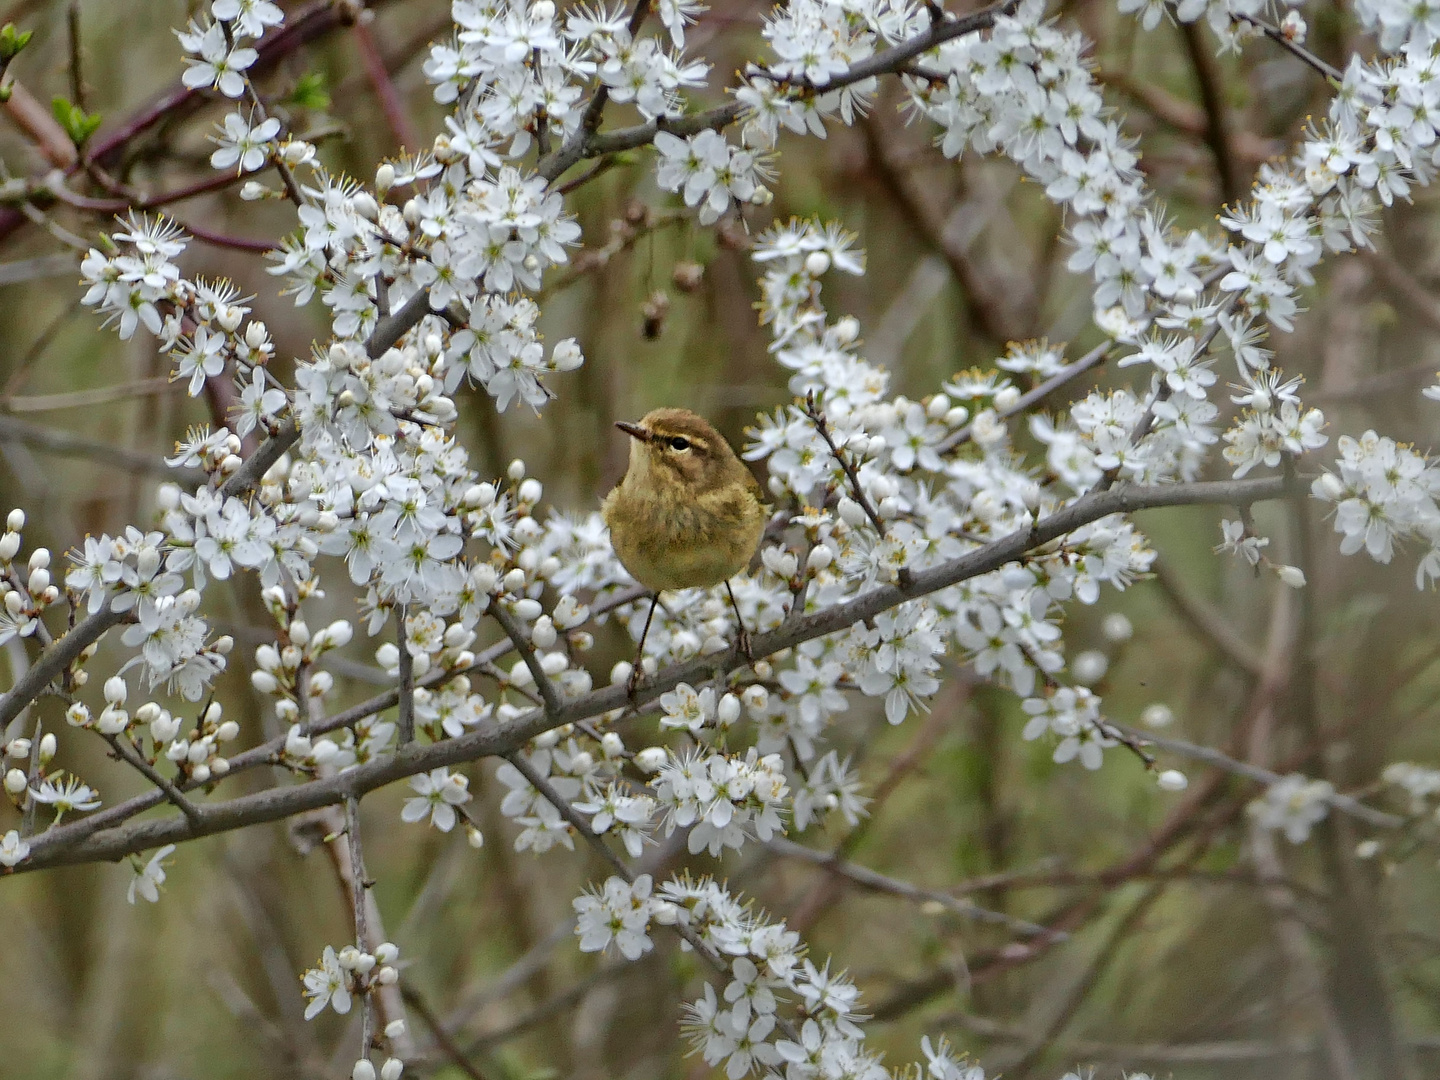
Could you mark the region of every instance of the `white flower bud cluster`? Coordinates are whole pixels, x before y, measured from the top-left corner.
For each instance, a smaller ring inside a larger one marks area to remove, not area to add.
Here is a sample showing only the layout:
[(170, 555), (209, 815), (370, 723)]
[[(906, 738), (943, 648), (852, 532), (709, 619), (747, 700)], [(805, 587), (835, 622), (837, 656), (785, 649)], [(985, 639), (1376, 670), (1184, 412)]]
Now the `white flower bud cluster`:
[(798, 781), (793, 800), (793, 813), (795, 829), (802, 831), (831, 813), (838, 812), (852, 828), (860, 823), (870, 799), (862, 794), (861, 780), (848, 759), (842, 760), (833, 748), (811, 764), (807, 773)]
[(790, 792), (781, 757), (777, 754), (760, 755), (753, 746), (742, 756), (697, 749), (678, 756), (672, 752), (668, 761), (659, 770), (654, 784), (655, 800), (665, 815), (664, 829), (667, 836), (679, 828), (689, 828), (688, 847), (693, 854), (706, 849), (713, 858), (727, 848), (740, 849), (748, 835), (763, 841), (784, 830), (781, 816)]
[(175, 764), (181, 775), (193, 783), (206, 783), (229, 772), (230, 762), (220, 752), (221, 745), (232, 741), (239, 736), (239, 726), (234, 720), (224, 720), (222, 708), (218, 701), (211, 701), (190, 731), (181, 732), (181, 721), (153, 702), (147, 702), (136, 711), (135, 720), (147, 725), (158, 752)]
[(276, 712), (281, 721), (289, 724), (283, 754), (284, 761), (289, 765), (322, 775), (329, 775), (376, 759), (389, 751), (396, 737), (397, 730), (394, 722), (371, 716), (362, 720), (330, 737), (317, 737), (307, 734), (305, 726), (298, 722), (299, 710), (297, 705), (289, 699), (282, 699), (276, 703)]
[[(626, 759), (622, 743), (617, 750), (614, 739), (610, 740), (611, 753), (604, 753), (604, 746), (586, 738), (584, 742), (597, 747), (598, 755), (583, 746), (573, 725), (565, 725), (542, 734), (532, 741), (524, 760), (546, 781), (555, 793), (576, 807), (598, 806), (605, 801), (605, 791), (619, 776)], [(501, 813), (523, 827), (515, 842), (516, 851), (530, 849), (542, 854), (558, 844), (567, 848), (573, 848), (571, 828), (551, 802), (530, 784), (524, 775), (508, 761), (496, 770), (496, 779), (508, 789), (501, 803)], [(633, 823), (623, 822), (619, 835), (628, 843), (632, 842), (625, 831)], [(627, 819), (636, 816), (626, 809)], [(622, 789), (616, 796), (629, 796)], [(582, 812), (599, 813), (599, 808)]]
[(572, 902), (577, 918), (575, 926), (581, 952), (594, 952), (606, 950), (613, 944), (626, 959), (634, 961), (654, 947), (648, 932), (650, 921), (655, 914), (657, 901), (651, 898), (652, 878), (648, 875), (639, 875), (632, 884), (617, 876), (611, 876), (601, 888), (587, 891)]
[(4, 534), (0, 534), (0, 645), (17, 637), (25, 638), (34, 635), (41, 625), (40, 618), (46, 610), (60, 599), (60, 588), (53, 583), (50, 567), (52, 554), (43, 546), (32, 550), (26, 563), (17, 565), (26, 519), (24, 512), (17, 508), (8, 512)]
[(298, 703), (301, 691), (299, 675), (305, 673), (303, 693), (318, 701), (322, 699), (333, 689), (334, 679), (328, 671), (314, 669), (319, 660), (329, 651), (346, 647), (354, 635), (350, 621), (340, 619), (313, 631), (298, 613), (291, 613), (283, 607), (284, 591), (276, 588), (266, 591), (272, 611), (278, 613), (286, 641), (260, 645), (255, 649), (255, 668), (251, 674), (251, 684), (260, 693)]
[[(399, 947), (390, 942), (383, 942), (371, 953), (353, 945), (346, 945), (337, 952), (332, 946), (326, 946), (317, 967), (306, 970), (302, 977), (305, 996), (308, 1000), (304, 1018), (312, 1019), (327, 1007), (342, 1015), (349, 1012), (353, 1004), (353, 995), (374, 993), (381, 987), (396, 985), (399, 977), (398, 967)], [(393, 1040), (403, 1033), (403, 1028), (393, 1031), (387, 1026), (386, 1037)]]
[(1051, 758), (1058, 763), (1077, 759), (1088, 769), (1098, 769), (1103, 762), (1103, 749), (1117, 745), (1116, 741), (1106, 734), (1102, 721), (1100, 699), (1085, 687), (1062, 686), (1043, 696), (1026, 698), (1021, 706), (1031, 718), (1022, 730), (1022, 737), (1028, 741), (1049, 733), (1059, 738)]

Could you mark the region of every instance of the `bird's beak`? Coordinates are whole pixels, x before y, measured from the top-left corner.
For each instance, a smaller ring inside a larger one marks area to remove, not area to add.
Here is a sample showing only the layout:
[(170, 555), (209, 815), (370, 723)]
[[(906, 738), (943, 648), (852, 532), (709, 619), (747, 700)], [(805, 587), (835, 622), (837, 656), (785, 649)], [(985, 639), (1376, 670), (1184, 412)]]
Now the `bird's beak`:
[(650, 432), (639, 424), (637, 423), (625, 421), (619, 421), (614, 425), (623, 431), (628, 435), (642, 442), (648, 442), (650, 438)]

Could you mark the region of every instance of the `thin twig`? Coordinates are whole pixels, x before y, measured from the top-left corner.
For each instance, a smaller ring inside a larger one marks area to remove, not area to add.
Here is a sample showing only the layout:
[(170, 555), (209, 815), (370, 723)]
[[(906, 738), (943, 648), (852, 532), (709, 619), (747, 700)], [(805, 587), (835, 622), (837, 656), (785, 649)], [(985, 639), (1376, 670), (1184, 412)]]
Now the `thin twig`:
[[(1151, 745), (1178, 755), (1207, 763), (1230, 773), (1270, 786), (1284, 778), (1280, 774), (1254, 764), (1238, 760), (1216, 749), (1174, 738), (1141, 731), (1107, 721), (1104, 727), (1121, 732), (1143, 745)], [(1371, 807), (1350, 796), (1333, 792), (1321, 797), (1321, 801), (1341, 812), (1380, 828), (1393, 829), (1405, 826), (1407, 819)]]
[(159, 788), (170, 802), (174, 804), (194, 825), (200, 825), (203, 819), (202, 809), (193, 803), (167, 778), (142, 757), (129, 742), (128, 737), (124, 739), (116, 735), (103, 736), (118, 757), (133, 767)]
[(1245, 22), (1259, 29), (1267, 36), (1328, 79), (1338, 84), (1343, 82), (1344, 78), (1343, 72), (1324, 61), (1285, 34), (1283, 30), (1261, 18), (1240, 12), (1232, 12), (1230, 18)]
[(398, 741), (402, 747), (414, 741), (414, 663), (408, 647), (406, 623), (406, 604), (396, 604), (395, 612), (399, 653), (398, 724)]
[(505, 609), (503, 601), (497, 599), (490, 604), (489, 612), (501, 626), (533, 677), (545, 711), (550, 716), (558, 715), (563, 707), (553, 683), (543, 668), (529, 639), (511, 612)]
[[(1032, 406), (1081, 375), (1107, 360), (1116, 348), (1114, 341), (1107, 341), (1095, 347), (1042, 383), (1021, 395), (1012, 408), (997, 412), (998, 418), (1003, 420), (1026, 411)], [(942, 454), (949, 452), (973, 438), (973, 422), (964, 425), (939, 443), (936, 451)]]
[[(350, 887), (356, 944), (361, 951), (368, 951), (369, 936), (366, 925), (367, 891), (369, 887), (364, 864), (358, 808), (358, 797), (348, 797), (344, 800), (345, 830), (350, 862)], [(361, 1018), (360, 1058), (368, 1059), (374, 1032), (374, 1004), (367, 986), (360, 994)]]
[(999, 924), (1026, 936), (1050, 935), (1056, 932), (1050, 928), (999, 912), (983, 908), (966, 899), (959, 898), (944, 890), (924, 888), (839, 858), (833, 854), (808, 848), (782, 837), (774, 837), (764, 845), (776, 854), (809, 862), (867, 889), (918, 901), (935, 903), (956, 914), (978, 921)]
[(416, 1014), (428, 1030), (447, 1061), (473, 1080), (488, 1080), (462, 1049), (450, 1038), (440, 1020), (429, 1007), (422, 995), (407, 983), (401, 990), (405, 1002)]
[(823, 412), (819, 407), (813, 390), (808, 392), (805, 401), (805, 413), (844, 472), (855, 500), (865, 512), (879, 538), (884, 538), (886, 530), (877, 512), (871, 503), (861, 484), (856, 466), (846, 453), (835, 443)]

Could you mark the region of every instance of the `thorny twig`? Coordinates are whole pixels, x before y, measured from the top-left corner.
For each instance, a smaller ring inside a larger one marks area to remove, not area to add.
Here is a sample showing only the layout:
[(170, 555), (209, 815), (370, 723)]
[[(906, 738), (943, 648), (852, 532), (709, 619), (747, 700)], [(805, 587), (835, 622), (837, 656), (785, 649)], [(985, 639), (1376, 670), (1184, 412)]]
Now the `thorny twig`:
[(818, 404), (814, 391), (810, 391), (805, 398), (805, 414), (812, 423), (846, 476), (853, 498), (863, 510), (874, 528), (878, 537), (883, 538), (886, 533), (885, 527), (863, 488), (854, 462), (835, 442), (824, 414)]

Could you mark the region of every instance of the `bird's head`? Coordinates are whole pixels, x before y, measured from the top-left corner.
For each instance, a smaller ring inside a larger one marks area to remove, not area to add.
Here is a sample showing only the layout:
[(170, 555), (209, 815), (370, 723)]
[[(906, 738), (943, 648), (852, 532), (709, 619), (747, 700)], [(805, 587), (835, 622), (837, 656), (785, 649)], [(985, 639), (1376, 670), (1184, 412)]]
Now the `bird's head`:
[(744, 468), (725, 439), (703, 418), (688, 410), (676, 408), (660, 408), (650, 412), (637, 422), (620, 421), (615, 425), (632, 437), (626, 481), (663, 485), (677, 483), (694, 492), (710, 490), (732, 481), (736, 470)]

